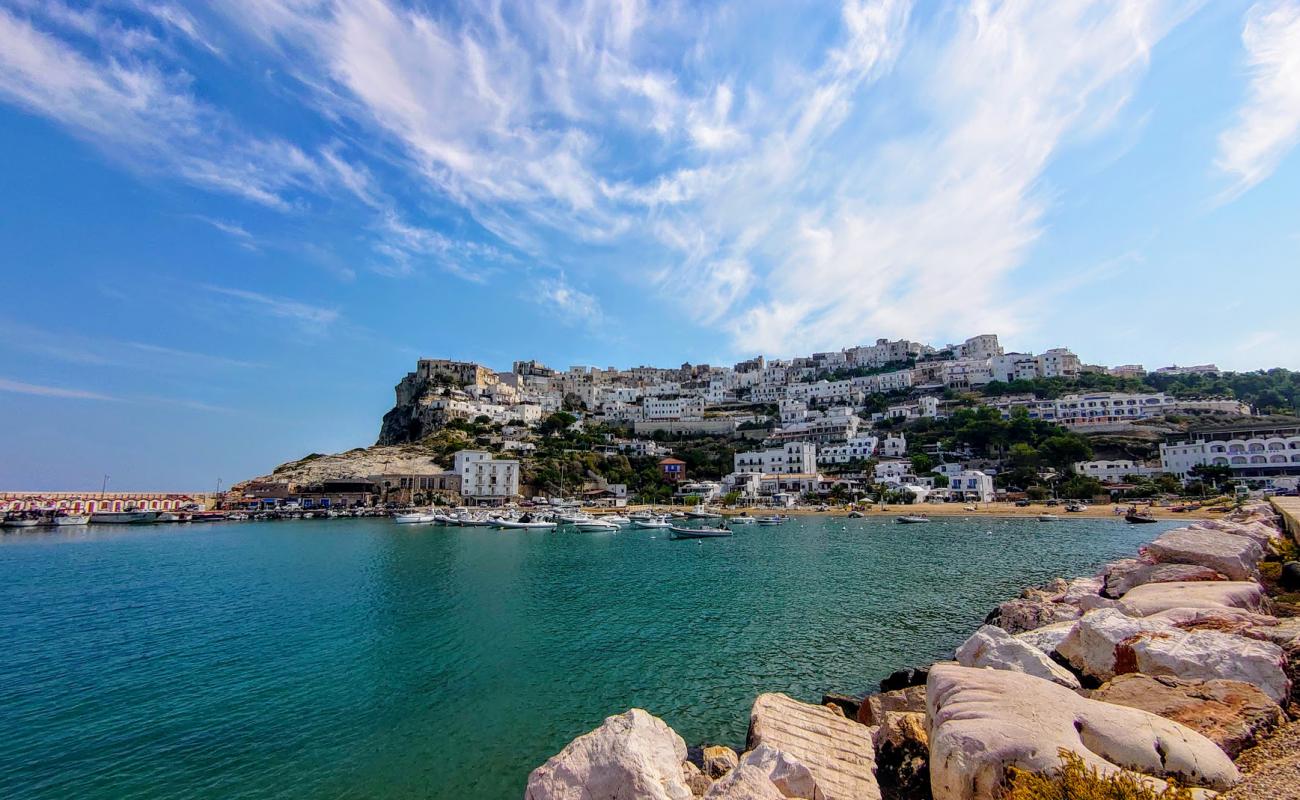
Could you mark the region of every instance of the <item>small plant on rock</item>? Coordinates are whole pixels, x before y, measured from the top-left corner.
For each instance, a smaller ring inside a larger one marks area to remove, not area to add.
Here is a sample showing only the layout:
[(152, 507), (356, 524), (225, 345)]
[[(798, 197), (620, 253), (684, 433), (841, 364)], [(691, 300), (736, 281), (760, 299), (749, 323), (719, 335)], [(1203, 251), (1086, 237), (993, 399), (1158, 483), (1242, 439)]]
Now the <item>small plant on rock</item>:
[(1009, 788), (1003, 800), (1192, 800), (1194, 794), (1188, 789), (1170, 781), (1164, 789), (1159, 791), (1135, 774), (1123, 772), (1103, 776), (1096, 768), (1087, 766), (1079, 754), (1061, 748), (1059, 752), (1063, 765), (1047, 775), (1012, 768)]

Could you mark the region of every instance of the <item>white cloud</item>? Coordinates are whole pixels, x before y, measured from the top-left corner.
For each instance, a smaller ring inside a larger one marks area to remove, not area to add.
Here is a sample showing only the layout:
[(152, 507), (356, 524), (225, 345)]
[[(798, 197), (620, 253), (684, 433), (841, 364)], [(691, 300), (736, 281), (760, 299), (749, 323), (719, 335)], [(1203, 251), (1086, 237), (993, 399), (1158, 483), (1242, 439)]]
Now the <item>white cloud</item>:
[(1295, 0), (1255, 3), (1247, 13), (1242, 35), (1250, 77), (1248, 97), (1237, 113), (1233, 126), (1222, 133), (1219, 139), (1218, 168), (1234, 178), (1235, 183), (1224, 196), (1229, 199), (1243, 193), (1269, 176), (1300, 139), (1300, 3)]
[(598, 300), (591, 294), (574, 288), (563, 274), (556, 277), (535, 281), (531, 298), (537, 303), (554, 312), (556, 320), (568, 326), (582, 325), (592, 328), (600, 326), (605, 318)]
[(103, 394), (82, 390), (34, 384), (0, 378), (0, 392), (4, 392), (54, 398), (105, 401), (115, 401), (119, 399)]
[(305, 330), (318, 331), (327, 328), (339, 319), (340, 315), (337, 309), (319, 307), (298, 301), (275, 297), (248, 290), (207, 285), (202, 288), (212, 293), (240, 301), (244, 306), (253, 310), (263, 312), (273, 317), (289, 320), (298, 324)]

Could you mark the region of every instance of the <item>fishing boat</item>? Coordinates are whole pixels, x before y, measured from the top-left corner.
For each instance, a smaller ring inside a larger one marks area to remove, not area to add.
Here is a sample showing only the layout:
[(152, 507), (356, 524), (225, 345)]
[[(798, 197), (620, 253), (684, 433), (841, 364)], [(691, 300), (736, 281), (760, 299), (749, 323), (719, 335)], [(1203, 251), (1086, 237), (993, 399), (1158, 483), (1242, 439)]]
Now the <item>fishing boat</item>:
[(758, 520), (757, 519), (746, 514), (740, 514), (729, 517), (726, 521), (730, 524), (753, 524)]
[(724, 528), (692, 528), (672, 525), (674, 526), (670, 526), (670, 538), (675, 539), (699, 539), (728, 537), (733, 535), (733, 532)]
[(917, 524), (928, 523), (931, 521), (928, 517), (921, 515), (903, 515), (895, 518), (895, 522), (899, 524)]
[(1, 524), (5, 527), (10, 528), (24, 528), (35, 527), (39, 525), (41, 521), (39, 517), (23, 515), (14, 515), (12, 514), (5, 517)]
[(760, 517), (756, 519), (757, 524), (763, 526), (772, 526), (782, 524), (788, 520), (788, 517), (780, 515), (772, 515), (768, 516)]
[(1157, 519), (1150, 515), (1137, 512), (1130, 512), (1124, 515), (1125, 521), (1131, 524), (1148, 524), (1157, 522)]
[(51, 523), (55, 526), (76, 526), (88, 524), (90, 519), (88, 515), (76, 514), (60, 513), (52, 516)]
[(1037, 516), (1037, 520), (1041, 522), (1051, 522), (1058, 521), (1059, 517), (1057, 515), (1049, 513), (1042, 513)]
[(160, 513), (156, 521), (161, 523), (165, 522), (170, 523), (188, 522), (191, 521), (191, 514), (184, 512), (178, 512), (166, 511)]
[(127, 510), (128, 511), (96, 512), (91, 514), (90, 522), (97, 524), (151, 524), (157, 522), (161, 512), (151, 511)]
[(644, 519), (634, 519), (632, 523), (634, 527), (642, 529), (662, 529), (672, 527), (671, 523), (664, 519), (660, 518), (648, 518)]
[(601, 519), (593, 519), (575, 523), (576, 529), (581, 532), (616, 532), (620, 529), (617, 524)]

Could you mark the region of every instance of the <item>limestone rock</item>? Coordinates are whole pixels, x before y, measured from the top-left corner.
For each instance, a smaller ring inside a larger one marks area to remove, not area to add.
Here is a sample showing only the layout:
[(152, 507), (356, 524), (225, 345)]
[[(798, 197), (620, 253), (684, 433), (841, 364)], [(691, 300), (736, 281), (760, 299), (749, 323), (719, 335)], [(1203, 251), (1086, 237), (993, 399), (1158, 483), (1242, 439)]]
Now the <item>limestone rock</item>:
[(925, 714), (921, 712), (900, 712), (890, 711), (884, 713), (882, 723), (873, 736), (876, 748), (877, 780), (890, 797), (905, 800), (927, 798), (929, 794), (929, 738), (925, 726)]
[(1146, 616), (1175, 608), (1238, 608), (1255, 611), (1263, 609), (1267, 602), (1263, 587), (1252, 581), (1217, 581), (1209, 582), (1196, 581), (1186, 582), (1149, 583), (1134, 588), (1121, 597), (1119, 608), (1132, 616)]
[(1015, 634), (1015, 638), (1028, 644), (1049, 655), (1057, 651), (1060, 644), (1078, 622), (1074, 620), (1069, 620), (1022, 633)]
[(1221, 679), (1241, 681), (1254, 685), (1275, 702), (1286, 703), (1290, 690), (1286, 656), (1281, 647), (1271, 643), (1210, 630), (1178, 631), (1174, 634), (1164, 633), (1143, 633), (1123, 643), (1119, 659), (1134, 666), (1124, 672), (1135, 671), (1150, 675), (1167, 675), (1191, 679)]
[(1232, 757), (1256, 743), (1262, 735), (1282, 724), (1286, 720), (1281, 707), (1256, 687), (1242, 682), (1222, 680), (1188, 680), (1170, 677), (1128, 674), (1116, 677), (1092, 693), (1092, 699), (1144, 710), (1183, 724), (1207, 737)]
[(721, 777), (739, 764), (739, 758), (735, 751), (728, 747), (720, 745), (704, 747), (702, 753), (702, 771), (711, 778), (716, 779)]
[(1227, 580), (1225, 576), (1210, 568), (1189, 564), (1147, 564), (1134, 559), (1127, 559), (1109, 564), (1105, 571), (1105, 582), (1103, 593), (1106, 597), (1118, 598), (1137, 586), (1155, 583)]
[(1067, 582), (1066, 588), (1057, 601), (1066, 604), (1080, 606), (1100, 596), (1103, 586), (1103, 578), (1098, 577), (1094, 578), (1076, 578)]
[(1036, 598), (1019, 598), (1001, 603), (985, 618), (985, 624), (997, 626), (1012, 634), (1019, 633), (1078, 618), (1082, 612), (1078, 607), (1048, 599)]
[(682, 775), (684, 781), (695, 797), (702, 797), (714, 783), (713, 779), (704, 774), (698, 766), (690, 760), (682, 762)]
[(1081, 688), (1078, 679), (1070, 672), (1054, 662), (1042, 651), (1010, 635), (996, 626), (984, 625), (956, 650), (956, 659), (962, 666), (1016, 671), (1042, 678), (1072, 689)]
[(868, 728), (834, 714), (823, 707), (798, 702), (782, 694), (769, 693), (758, 696), (752, 708), (747, 747), (752, 750), (764, 744), (779, 750), (808, 767), (827, 800), (880, 800), (880, 792), (875, 776), (874, 746)]
[(918, 685), (866, 697), (861, 704), (857, 718), (858, 722), (868, 726), (879, 726), (882, 722), (884, 712), (892, 711), (924, 712), (926, 705), (924, 685)]
[(743, 765), (732, 771), (725, 777), (715, 782), (703, 796), (705, 800), (785, 800), (784, 796), (776, 786), (760, 768), (748, 765)]
[(524, 800), (589, 800), (594, 797), (610, 800), (692, 800), (692, 792), (684, 780), (682, 764), (686, 760), (687, 750), (684, 740), (663, 721), (640, 709), (632, 709), (622, 714), (608, 717), (601, 726), (569, 743), (560, 752), (530, 774)]
[(862, 701), (860, 697), (836, 693), (828, 693), (823, 695), (821, 703), (825, 706), (837, 706), (842, 711), (844, 716), (850, 719), (856, 719), (859, 713), (859, 709)]
[(1175, 777), (1188, 784), (1224, 790), (1235, 782), (1239, 774), (1230, 760), (1212, 741), (1184, 726), (1143, 711), (1086, 699), (1061, 686), (1021, 673), (997, 670), (978, 670), (943, 663), (931, 669), (927, 690), (931, 785), (934, 800), (990, 800), (998, 794), (1009, 766), (1045, 773), (1059, 766), (1059, 748), (1077, 752), (1086, 764), (1108, 774), (1123, 769), (1158, 778)]
[(755, 767), (761, 770), (776, 787), (782, 796), (788, 798), (801, 798), (805, 800), (824, 800), (824, 796), (820, 789), (812, 772), (808, 767), (788, 754), (767, 745), (760, 745), (744, 755), (740, 762), (742, 767)]
[(1164, 632), (1178, 630), (1171, 624), (1162, 620), (1135, 618), (1112, 609), (1103, 609), (1088, 613), (1075, 625), (1057, 647), (1057, 652), (1079, 671), (1099, 681), (1108, 680), (1119, 672), (1131, 672), (1131, 668), (1122, 667), (1117, 670), (1116, 659), (1117, 651), (1123, 643), (1142, 632)]
[(1257, 566), (1264, 554), (1263, 548), (1253, 539), (1224, 532), (1193, 528), (1181, 528), (1168, 531), (1146, 546), (1143, 551), (1146, 556), (1158, 563), (1178, 563), (1200, 565), (1217, 571), (1234, 581), (1248, 580), (1257, 577)]

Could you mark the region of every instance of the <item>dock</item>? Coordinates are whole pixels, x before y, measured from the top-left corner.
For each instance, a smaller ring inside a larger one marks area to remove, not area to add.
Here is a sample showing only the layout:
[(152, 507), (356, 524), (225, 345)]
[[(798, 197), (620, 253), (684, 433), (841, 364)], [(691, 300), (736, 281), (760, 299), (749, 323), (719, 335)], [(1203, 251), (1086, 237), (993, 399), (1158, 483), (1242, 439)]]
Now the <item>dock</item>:
[(1289, 496), (1287, 497), (1275, 497), (1271, 498), (1272, 505), (1283, 518), (1283, 527), (1293, 540), (1300, 544), (1300, 497)]

